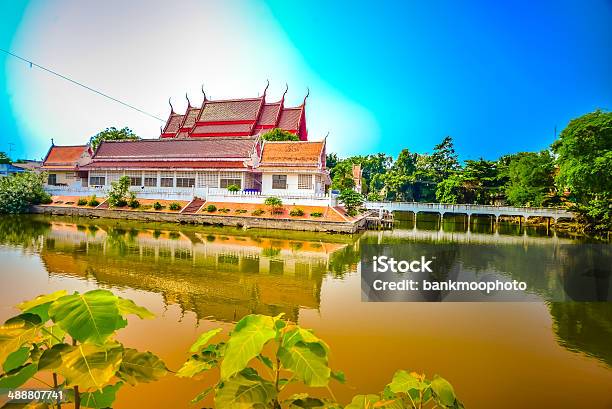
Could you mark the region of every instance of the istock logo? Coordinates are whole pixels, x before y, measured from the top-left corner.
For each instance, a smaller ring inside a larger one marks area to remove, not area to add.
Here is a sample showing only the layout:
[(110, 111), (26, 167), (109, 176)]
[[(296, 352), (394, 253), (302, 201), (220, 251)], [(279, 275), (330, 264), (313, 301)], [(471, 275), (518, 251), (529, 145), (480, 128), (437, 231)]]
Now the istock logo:
[(408, 272), (433, 272), (429, 266), (433, 260), (428, 260), (422, 255), (420, 260), (401, 260), (397, 261), (394, 257), (390, 258), (386, 256), (373, 256), (373, 272), (379, 272), (384, 273), (390, 271), (395, 273), (399, 272), (403, 273)]

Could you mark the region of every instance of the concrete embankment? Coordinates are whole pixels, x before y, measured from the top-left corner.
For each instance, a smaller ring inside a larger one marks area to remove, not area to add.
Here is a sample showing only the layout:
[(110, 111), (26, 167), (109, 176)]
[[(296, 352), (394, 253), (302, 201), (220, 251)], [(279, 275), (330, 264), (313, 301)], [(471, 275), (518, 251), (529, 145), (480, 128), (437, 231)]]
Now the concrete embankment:
[(167, 222), (242, 227), (246, 229), (253, 228), (322, 232), (347, 233), (354, 233), (365, 228), (366, 219), (362, 218), (354, 221), (341, 222), (305, 220), (282, 218), (275, 219), (237, 216), (219, 216), (203, 214), (189, 214), (136, 211), (128, 211), (55, 206), (31, 206), (31, 213), (53, 215), (132, 220), (147, 222)]

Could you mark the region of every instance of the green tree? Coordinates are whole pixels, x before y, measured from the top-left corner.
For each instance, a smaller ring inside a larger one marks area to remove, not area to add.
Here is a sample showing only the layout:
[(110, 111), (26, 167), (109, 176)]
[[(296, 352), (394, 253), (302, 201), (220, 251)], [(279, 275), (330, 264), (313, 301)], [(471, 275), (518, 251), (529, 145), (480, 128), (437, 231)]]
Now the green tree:
[(550, 200), (554, 190), (553, 172), (554, 170), (554, 159), (550, 151), (545, 150), (538, 153), (532, 152), (522, 152), (514, 155), (510, 158), (508, 166), (508, 182), (505, 188), (507, 200), (511, 205), (520, 206), (543, 206)]
[(293, 133), (283, 130), (279, 128), (274, 128), (267, 132), (262, 135), (262, 139), (268, 141), (299, 141), (299, 137)]
[(282, 211), (282, 207), (283, 203), (281, 199), (277, 197), (269, 197), (265, 199), (264, 204), (269, 207), (270, 207), (270, 213), (273, 214), (281, 213)]
[(485, 160), (482, 158), (478, 160), (466, 160), (462, 173), (462, 177), (464, 181), (464, 187), (466, 191), (465, 203), (488, 204), (492, 204), (495, 197), (499, 195), (503, 184), (500, 178), (497, 162)]
[(42, 203), (51, 203), (50, 195), (44, 191), (43, 185), (46, 178), (45, 174), (39, 174), (32, 172), (24, 172), (5, 177), (0, 178), (0, 213), (9, 214), (25, 213), (29, 206)]
[(560, 189), (569, 191), (571, 200), (576, 203), (576, 210), (580, 212), (584, 219), (587, 228), (597, 230), (612, 230), (612, 113), (599, 110), (572, 120), (561, 133), (558, 140), (553, 143), (552, 148), (557, 157), (558, 170), (556, 182)]
[(340, 162), (340, 160), (337, 155), (336, 153), (328, 153), (326, 156), (326, 168), (330, 171), (330, 175), (333, 179), (334, 174), (333, 174), (335, 166)]
[(121, 176), (118, 181), (111, 183), (111, 188), (108, 194), (108, 199), (110, 207), (125, 207), (128, 203), (128, 193), (130, 185), (130, 178), (127, 176)]
[(352, 168), (353, 163), (349, 160), (343, 160), (334, 167), (334, 174), (331, 185), (332, 189), (342, 190), (351, 189), (355, 186), (355, 180), (353, 179)]
[(137, 140), (141, 138), (131, 131), (127, 126), (119, 130), (114, 127), (110, 127), (100, 132), (91, 138), (90, 144), (93, 150), (95, 151), (102, 141), (129, 140)]
[(357, 215), (359, 207), (363, 204), (364, 198), (361, 194), (351, 189), (344, 189), (337, 198), (343, 203), (347, 213), (349, 216), (353, 216)]
[(429, 179), (438, 182), (443, 180), (461, 168), (458, 160), (458, 156), (455, 151), (453, 141), (450, 136), (446, 136), (442, 141), (442, 142), (435, 146), (432, 154), (427, 159), (428, 165), (425, 170)]
[(442, 203), (450, 203), (454, 204), (459, 203), (468, 203), (468, 193), (465, 184), (464, 176), (460, 173), (455, 173), (437, 184), (436, 189), (436, 199)]
[(5, 153), (7, 152), (0, 152), (0, 164), (8, 164), (12, 163), (11, 158)]

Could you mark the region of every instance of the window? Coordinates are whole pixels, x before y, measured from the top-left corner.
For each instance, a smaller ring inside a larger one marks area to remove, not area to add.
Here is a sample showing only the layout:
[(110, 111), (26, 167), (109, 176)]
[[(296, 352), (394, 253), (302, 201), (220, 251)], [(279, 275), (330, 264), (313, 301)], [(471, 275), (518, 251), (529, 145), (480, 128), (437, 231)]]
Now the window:
[(103, 176), (91, 176), (89, 179), (89, 184), (92, 186), (101, 186), (105, 185), (105, 177)]
[(157, 172), (145, 172), (144, 177), (144, 186), (149, 187), (157, 187)]
[(272, 175), (272, 188), (275, 189), (287, 189), (287, 175)]
[(218, 187), (219, 183), (218, 182), (218, 173), (216, 172), (200, 172), (199, 171), (198, 176), (197, 186), (201, 188), (204, 187), (209, 187), (214, 188)]
[(193, 177), (189, 178), (177, 177), (176, 182), (176, 186), (179, 187), (194, 187), (195, 185), (195, 178)]
[(302, 174), (298, 175), (298, 189), (312, 189), (312, 175), (306, 174)]
[(190, 187), (194, 187), (195, 185), (195, 181), (196, 173), (194, 172), (188, 172), (183, 171), (179, 172), (176, 172), (176, 186), (179, 187), (185, 188)]
[(174, 172), (164, 171), (162, 173), (161, 171), (160, 186), (163, 187), (174, 187)]
[(138, 171), (133, 171), (131, 172), (127, 172), (126, 175), (129, 176), (130, 180), (130, 186), (142, 186), (142, 172)]
[(57, 175), (55, 174), (49, 174), (48, 177), (48, 182), (47, 180), (48, 185), (56, 185), (57, 183)]
[(108, 174), (108, 181), (110, 185), (113, 182), (118, 181), (121, 176), (123, 176), (123, 172), (113, 172), (109, 171)]
[(221, 172), (220, 177), (220, 188), (226, 188), (231, 185), (235, 185), (242, 189), (242, 176), (241, 172)]

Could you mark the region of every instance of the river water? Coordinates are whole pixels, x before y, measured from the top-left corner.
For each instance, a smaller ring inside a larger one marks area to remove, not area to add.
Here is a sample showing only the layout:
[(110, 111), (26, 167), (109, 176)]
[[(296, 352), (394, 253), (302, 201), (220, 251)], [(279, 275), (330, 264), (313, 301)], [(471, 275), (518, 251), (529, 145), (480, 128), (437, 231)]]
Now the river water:
[[(587, 246), (582, 239), (567, 237), (545, 228), (526, 228), (511, 224), (492, 226), (488, 218), (476, 219), (469, 231), (461, 218), (450, 218), (441, 225), (435, 217), (424, 215), (415, 224), (411, 219), (401, 223), (393, 231), (340, 235), (152, 224), (40, 216), (0, 217), (0, 320), (17, 314), (13, 306), (21, 301), (60, 289), (83, 291), (104, 287), (149, 308), (158, 317), (144, 321), (130, 318), (128, 327), (120, 331), (119, 340), (127, 345), (158, 354), (175, 371), (187, 357), (189, 347), (201, 332), (216, 327), (230, 328), (232, 323), (249, 313), (282, 314), (312, 329), (331, 346), (331, 365), (346, 372), (346, 385), (334, 384), (331, 389), (338, 400), (346, 403), (354, 394), (379, 392), (399, 368), (432, 375), (439, 374), (451, 382), (467, 408), (568, 408), (612, 409), (612, 302), (514, 302), (362, 303), (359, 272), (360, 246), (364, 243), (437, 245), (451, 243), (461, 250), (458, 255), (473, 254), (477, 245), (495, 249), (495, 256), (478, 268), (517, 277), (528, 277), (530, 256), (551, 261), (547, 279), (540, 285), (543, 291), (554, 289), (562, 272), (554, 271), (555, 249), (562, 245)], [(122, 387), (115, 408), (188, 408), (189, 400), (209, 384), (210, 376), (197, 381), (168, 377), (157, 383)], [(328, 396), (327, 389), (309, 390), (313, 395)]]

